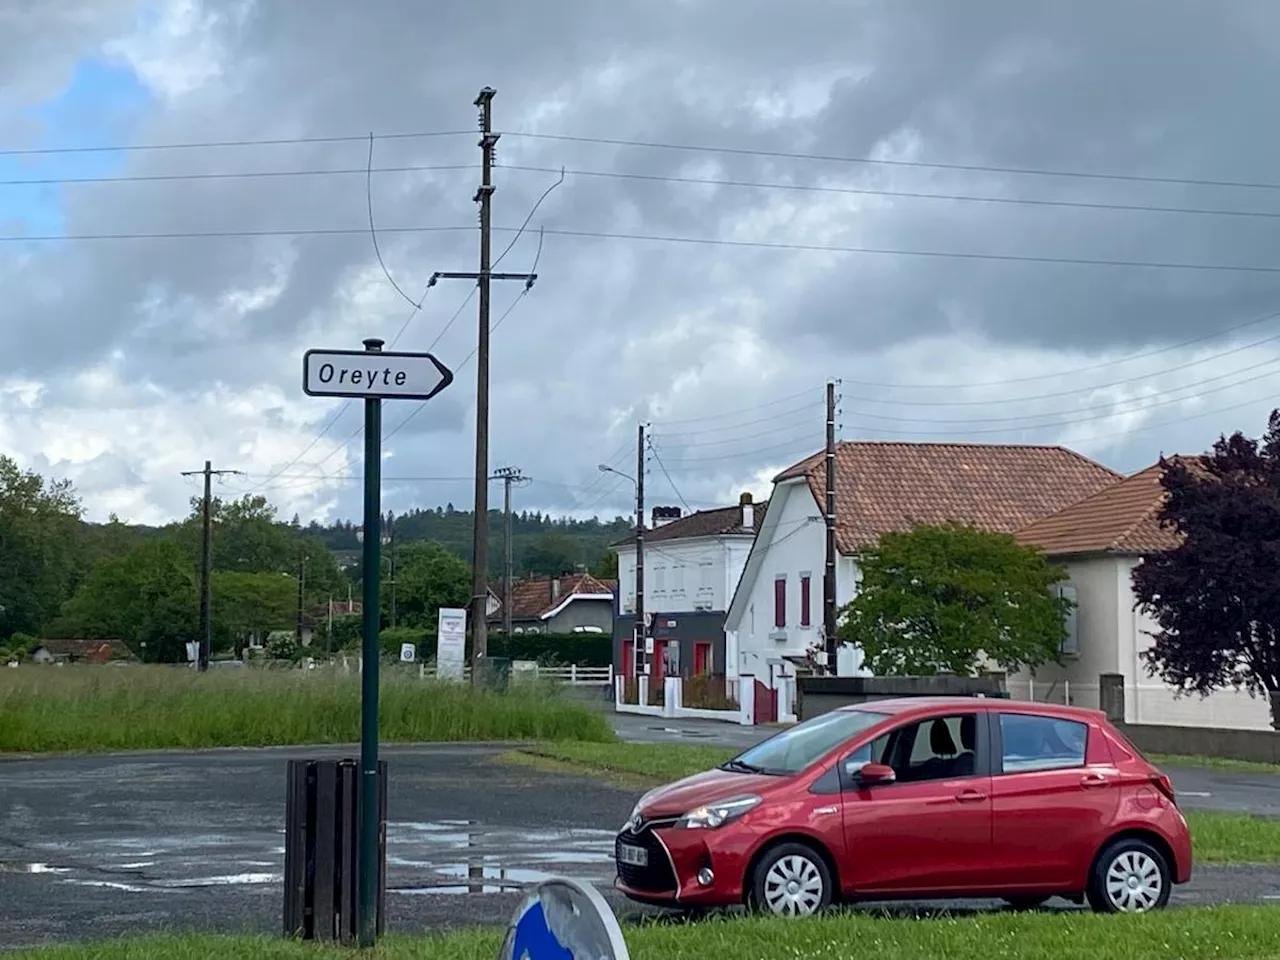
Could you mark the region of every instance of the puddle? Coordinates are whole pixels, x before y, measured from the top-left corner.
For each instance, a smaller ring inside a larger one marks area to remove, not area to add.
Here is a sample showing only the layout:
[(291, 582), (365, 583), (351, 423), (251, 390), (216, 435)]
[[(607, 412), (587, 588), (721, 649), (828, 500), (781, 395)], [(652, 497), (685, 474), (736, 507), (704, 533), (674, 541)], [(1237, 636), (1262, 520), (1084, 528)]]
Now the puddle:
[[(614, 831), (564, 828), (521, 829), (486, 826), (471, 820), (390, 821), (387, 830), (388, 892), (405, 895), (488, 895), (521, 891), (552, 876), (568, 876), (607, 887), (614, 881)], [(283, 884), (284, 849), (277, 829), (267, 828), (239, 835), (209, 834), (190, 836), (105, 836), (32, 844), (27, 862), (0, 862), (0, 873), (52, 874), (58, 883), (100, 888), (128, 894), (159, 893), (181, 896), (214, 889), (271, 887)]]

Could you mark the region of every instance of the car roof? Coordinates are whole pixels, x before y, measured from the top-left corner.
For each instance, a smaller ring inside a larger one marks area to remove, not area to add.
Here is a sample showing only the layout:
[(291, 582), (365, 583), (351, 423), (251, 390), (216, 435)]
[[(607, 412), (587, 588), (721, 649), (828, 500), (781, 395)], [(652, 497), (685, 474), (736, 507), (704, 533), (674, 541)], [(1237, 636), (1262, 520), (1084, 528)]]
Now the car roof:
[(1105, 720), (1105, 714), (1099, 710), (1058, 704), (1017, 700), (995, 697), (965, 696), (924, 696), (920, 697), (903, 697), (874, 700), (843, 706), (837, 709), (846, 711), (861, 710), (904, 717), (933, 715), (959, 709), (967, 711), (996, 709), (1008, 713), (1026, 713), (1070, 719), (1084, 722)]

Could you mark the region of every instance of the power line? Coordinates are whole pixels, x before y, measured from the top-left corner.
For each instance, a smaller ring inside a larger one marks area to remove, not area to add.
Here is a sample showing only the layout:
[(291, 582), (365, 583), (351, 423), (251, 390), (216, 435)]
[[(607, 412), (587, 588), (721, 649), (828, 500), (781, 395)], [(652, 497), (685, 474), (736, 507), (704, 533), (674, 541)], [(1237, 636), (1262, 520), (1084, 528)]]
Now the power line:
[(652, 434), (648, 434), (648, 446), (663, 473), (675, 494), (687, 511), (691, 513), (695, 512), (685, 498), (668, 471), (658, 451), (653, 442)]
[(810, 396), (813, 392), (810, 388), (793, 394), (786, 395), (767, 402), (737, 409), (733, 411), (699, 417), (658, 421), (657, 426), (707, 422), (734, 417), (742, 413), (771, 408), (802, 397)]
[(1164, 176), (1083, 171), (1047, 168), (1032, 168), (977, 164), (901, 160), (842, 155), (830, 155), (731, 147), (625, 139), (507, 131), (506, 136), (529, 139), (730, 155), (819, 162), (987, 173), (1181, 185), (1280, 190), (1280, 182), (1168, 177)]
[[(290, 145), (309, 145), (364, 141), (367, 135), (349, 135), (201, 141), (167, 142), (140, 144), (105, 144), (77, 146), (0, 149), (0, 156), (27, 156), (116, 152), (132, 152), (256, 147)], [(474, 130), (443, 130), (439, 131), (415, 131), (376, 135), (377, 139), (389, 140), (420, 139), (459, 136), (474, 136)]]
[[(811, 402), (806, 405), (782, 412), (774, 415), (740, 423), (735, 423), (720, 427), (703, 430), (668, 433), (661, 434), (670, 439), (682, 437), (700, 436), (710, 434), (720, 435), (726, 430), (741, 428), (778, 421), (801, 413), (810, 414), (818, 404)], [(744, 412), (753, 408), (745, 408)], [(659, 422), (656, 426), (662, 426)]]
[[(416, 310), (421, 308), (421, 300), (415, 301), (405, 293), (392, 276), (385, 263), (378, 241), (373, 208), (372, 185), (373, 160), (375, 139), (372, 131), (369, 135), (368, 160), (366, 171), (366, 193), (369, 233), (376, 259), (385, 277), (395, 291)], [(424, 290), (423, 299), (428, 291)]]
[(369, 173), (398, 173), (475, 170), (479, 165), (473, 164), (416, 164), (376, 167), (370, 171), (365, 167), (335, 168), (309, 168), (289, 170), (264, 170), (112, 175), (26, 178), (0, 180), (0, 186), (31, 186), (203, 181), (213, 181), (266, 178), (313, 177), (349, 175), (365, 176)]
[[(1280, 274), (1280, 266), (1160, 261), (955, 251), (812, 244), (776, 241), (756, 241), (709, 237), (696, 237), (566, 229), (546, 229), (544, 234), (574, 239), (608, 240), (733, 248), (935, 259), (948, 259), (1046, 265), (1060, 265), (1203, 272), (1230, 272), (1256, 274)], [(269, 237), (339, 236), (366, 232), (367, 228), (309, 228), (288, 230), (184, 231), (145, 233), (10, 235), (0, 236), (0, 242), (68, 242)], [(422, 233), (472, 231), (475, 226), (381, 227), (383, 233)], [(520, 228), (492, 227), (494, 232), (520, 232)]]

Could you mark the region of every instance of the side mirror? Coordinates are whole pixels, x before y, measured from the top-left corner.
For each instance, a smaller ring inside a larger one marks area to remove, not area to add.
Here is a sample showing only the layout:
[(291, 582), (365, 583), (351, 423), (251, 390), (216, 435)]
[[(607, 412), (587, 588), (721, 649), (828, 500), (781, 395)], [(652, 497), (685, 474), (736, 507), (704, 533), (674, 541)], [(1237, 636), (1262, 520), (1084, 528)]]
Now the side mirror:
[(863, 765), (857, 774), (858, 783), (864, 787), (869, 787), (894, 783), (896, 779), (896, 774), (892, 767), (883, 764), (873, 763), (868, 763)]

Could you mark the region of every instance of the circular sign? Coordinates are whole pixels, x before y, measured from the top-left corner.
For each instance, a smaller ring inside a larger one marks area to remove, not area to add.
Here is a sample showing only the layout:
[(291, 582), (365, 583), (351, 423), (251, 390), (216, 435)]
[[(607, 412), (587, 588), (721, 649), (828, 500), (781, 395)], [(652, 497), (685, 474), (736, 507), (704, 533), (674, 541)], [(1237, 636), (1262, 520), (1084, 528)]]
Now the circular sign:
[(630, 960), (617, 918), (599, 892), (592, 885), (565, 878), (553, 878), (539, 884), (518, 907), (509, 925), (498, 960)]

